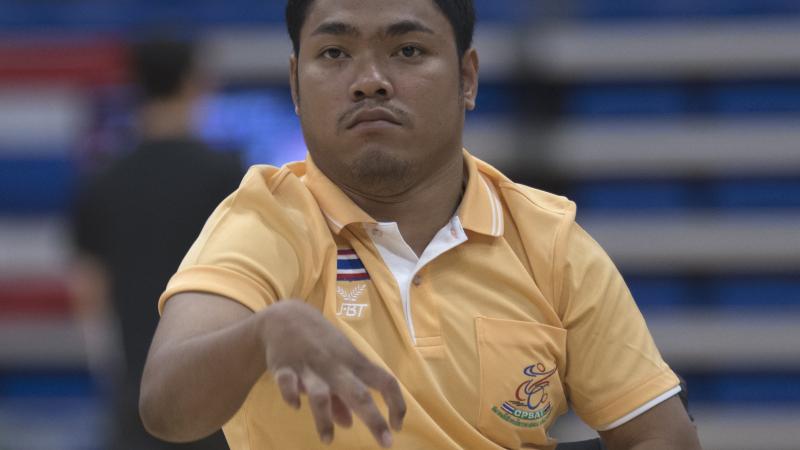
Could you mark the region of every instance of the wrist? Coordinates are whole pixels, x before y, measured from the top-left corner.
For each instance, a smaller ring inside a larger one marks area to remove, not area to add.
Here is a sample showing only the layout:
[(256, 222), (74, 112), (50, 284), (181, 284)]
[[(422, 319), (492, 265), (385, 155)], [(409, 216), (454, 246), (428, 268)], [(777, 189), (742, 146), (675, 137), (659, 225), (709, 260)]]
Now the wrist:
[(259, 361), (261, 366), (259, 368), (261, 372), (269, 370), (267, 362), (267, 355), (269, 350), (272, 331), (274, 331), (274, 327), (275, 315), (272, 307), (268, 307), (254, 314), (250, 327), (249, 334), (257, 354), (254, 360)]

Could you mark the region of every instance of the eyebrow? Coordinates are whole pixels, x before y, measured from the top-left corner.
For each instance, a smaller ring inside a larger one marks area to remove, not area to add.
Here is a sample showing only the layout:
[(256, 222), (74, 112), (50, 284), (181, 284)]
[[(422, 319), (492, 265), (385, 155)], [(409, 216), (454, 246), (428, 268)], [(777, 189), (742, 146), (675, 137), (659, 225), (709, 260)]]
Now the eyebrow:
[(359, 37), (361, 34), (357, 28), (351, 25), (341, 22), (326, 22), (323, 23), (313, 31), (312, 36), (321, 35), (333, 35), (338, 36), (347, 35), (355, 37)]
[(391, 25), (386, 29), (384, 34), (389, 37), (395, 37), (416, 32), (420, 32), (430, 34), (435, 34), (434, 31), (420, 22), (413, 20), (405, 20), (398, 22)]
[[(321, 23), (312, 33), (312, 36), (321, 35), (347, 36), (358, 37), (362, 36), (360, 30), (354, 26), (343, 22), (335, 21)], [(402, 21), (389, 25), (381, 34), (387, 37), (395, 37), (416, 32), (431, 34), (435, 34), (434, 31), (420, 22), (413, 20), (402, 20)]]

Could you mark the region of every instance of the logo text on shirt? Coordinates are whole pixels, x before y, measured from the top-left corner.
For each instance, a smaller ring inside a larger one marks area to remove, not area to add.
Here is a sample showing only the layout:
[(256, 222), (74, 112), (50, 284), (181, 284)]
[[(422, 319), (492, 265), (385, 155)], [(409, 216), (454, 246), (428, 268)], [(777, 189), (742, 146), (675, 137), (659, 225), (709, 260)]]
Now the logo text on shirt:
[(337, 286), (336, 290), (339, 295), (344, 301), (340, 304), (336, 314), (339, 316), (349, 318), (362, 318), (368, 305), (364, 303), (356, 303), (359, 297), (363, 294), (366, 289), (366, 285), (360, 284), (350, 288), (346, 288), (342, 286)]
[(518, 386), (515, 393), (514, 399), (503, 402), (501, 406), (493, 406), (492, 411), (502, 419), (514, 425), (526, 428), (531, 428), (539, 426), (546, 422), (552, 411), (552, 407), (547, 391), (550, 384), (550, 379), (557, 369), (546, 370), (545, 364), (538, 363), (527, 367), (522, 372), (529, 378)]

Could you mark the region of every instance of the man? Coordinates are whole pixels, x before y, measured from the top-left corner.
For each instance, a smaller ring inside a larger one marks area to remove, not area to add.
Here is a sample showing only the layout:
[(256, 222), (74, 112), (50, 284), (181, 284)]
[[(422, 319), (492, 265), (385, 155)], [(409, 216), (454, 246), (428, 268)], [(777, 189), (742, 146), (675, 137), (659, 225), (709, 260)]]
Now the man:
[(225, 442), (221, 433), (206, 442), (185, 446), (169, 445), (150, 436), (140, 422), (138, 412), (139, 384), (149, 345), (158, 322), (158, 314), (145, 299), (157, 296), (217, 204), (235, 189), (243, 173), (240, 162), (230, 155), (213, 152), (193, 138), (192, 114), (206, 89), (189, 43), (160, 39), (142, 42), (133, 51), (132, 68), (141, 100), (137, 116), (141, 141), (134, 151), (125, 155), (99, 174), (79, 196), (75, 213), (74, 238), (79, 255), (72, 279), (76, 297), (83, 319), (90, 322), (110, 309), (120, 328), (125, 366), (115, 397), (114, 448), (123, 449), (224, 448)]
[(286, 18), (295, 49), (290, 61), (292, 93), (310, 154), (306, 161), (281, 168), (258, 166), (249, 172), (238, 191), (218, 207), (159, 301), (162, 313), (143, 378), (140, 411), (150, 432), (164, 439), (189, 442), (223, 425), (231, 449), (311, 449), (326, 444), (339, 449), (394, 447), (404, 449), (449, 449), (554, 448), (547, 430), (570, 403), (587, 423), (599, 430), (609, 449), (699, 449), (697, 437), (676, 394), (679, 382), (661, 358), (619, 274), (602, 250), (574, 222), (575, 206), (565, 199), (515, 184), (461, 149), (465, 111), (475, 108), (478, 85), (478, 55), (471, 45), (474, 15), (470, 0), (289, 0)]

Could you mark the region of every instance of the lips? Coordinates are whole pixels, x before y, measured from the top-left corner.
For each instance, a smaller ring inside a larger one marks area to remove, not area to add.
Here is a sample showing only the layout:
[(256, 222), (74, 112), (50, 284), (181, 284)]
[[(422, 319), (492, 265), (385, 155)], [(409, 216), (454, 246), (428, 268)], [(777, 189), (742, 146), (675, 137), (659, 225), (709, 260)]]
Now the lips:
[(401, 124), (400, 120), (392, 112), (387, 109), (381, 108), (375, 108), (373, 109), (367, 109), (359, 112), (347, 123), (347, 129), (351, 129), (360, 124), (367, 124), (371, 122), (378, 122), (382, 121), (397, 125)]

